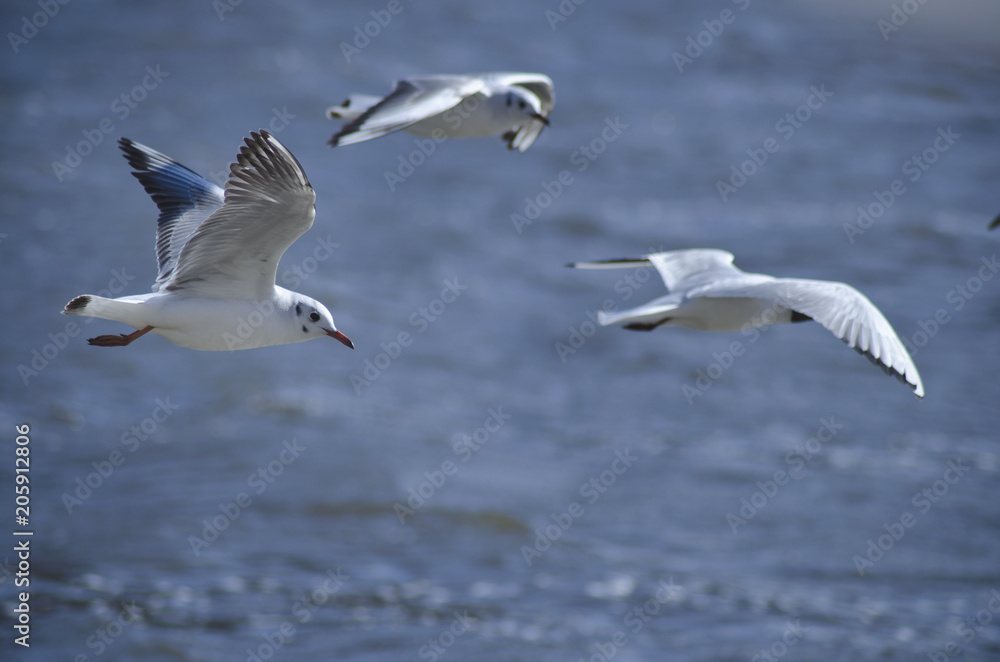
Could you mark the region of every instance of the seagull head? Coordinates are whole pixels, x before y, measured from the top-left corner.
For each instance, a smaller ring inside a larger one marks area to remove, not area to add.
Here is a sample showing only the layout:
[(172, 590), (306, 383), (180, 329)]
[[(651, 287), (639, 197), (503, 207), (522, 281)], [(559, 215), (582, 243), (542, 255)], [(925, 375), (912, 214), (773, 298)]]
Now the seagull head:
[(551, 125), (548, 119), (541, 111), (541, 103), (538, 97), (529, 90), (515, 87), (512, 87), (505, 97), (506, 106), (508, 107), (510, 112), (516, 116), (526, 116), (531, 119), (540, 121), (547, 126)]
[(295, 318), (295, 322), (305, 339), (326, 336), (332, 337), (348, 347), (354, 349), (352, 341), (344, 334), (337, 329), (331, 314), (325, 306), (317, 301), (304, 297), (295, 303), (291, 310)]

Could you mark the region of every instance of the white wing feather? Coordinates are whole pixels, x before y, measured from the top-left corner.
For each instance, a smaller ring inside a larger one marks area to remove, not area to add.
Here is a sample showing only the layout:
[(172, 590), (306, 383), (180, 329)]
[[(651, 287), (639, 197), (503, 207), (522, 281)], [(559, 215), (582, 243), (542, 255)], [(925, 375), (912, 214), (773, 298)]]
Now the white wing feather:
[(278, 261), (290, 245), (313, 225), (315, 194), (297, 160), (283, 145), (265, 131), (253, 132), (230, 169), (230, 176), (226, 183), (224, 204), (201, 224), (180, 252), (176, 270), (164, 289), (206, 298), (265, 299), (273, 293)]

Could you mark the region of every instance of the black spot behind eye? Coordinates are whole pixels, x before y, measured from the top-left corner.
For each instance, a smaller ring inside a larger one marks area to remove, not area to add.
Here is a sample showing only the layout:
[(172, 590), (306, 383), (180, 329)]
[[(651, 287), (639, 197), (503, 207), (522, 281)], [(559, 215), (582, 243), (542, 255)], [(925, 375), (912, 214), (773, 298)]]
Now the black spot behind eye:
[(314, 311), (309, 316), (311, 321), (315, 322), (320, 321), (321, 317), (318, 313)]
[(512, 103), (512, 93), (509, 92), (506, 99), (506, 104), (509, 108), (510, 107)]
[(302, 330), (304, 333), (308, 333), (308, 330), (306, 326), (304, 325), (302, 326)]
[(302, 311), (301, 310), (301, 306), (300, 304), (296, 304), (295, 308), (296, 312), (297, 315), (301, 315)]

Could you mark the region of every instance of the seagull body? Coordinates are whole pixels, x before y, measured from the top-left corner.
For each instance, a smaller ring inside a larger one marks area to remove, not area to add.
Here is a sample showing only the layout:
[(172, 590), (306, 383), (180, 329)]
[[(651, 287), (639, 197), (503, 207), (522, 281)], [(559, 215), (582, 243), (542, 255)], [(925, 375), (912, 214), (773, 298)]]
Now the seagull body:
[(279, 142), (263, 130), (246, 138), (225, 186), (221, 188), (155, 150), (124, 138), (118, 142), (135, 175), (160, 209), (157, 233), (158, 276), (151, 293), (109, 299), (93, 295), (80, 295), (68, 303), (62, 313), (119, 321), (137, 329), (133, 334), (92, 338), (90, 344), (101, 346), (123, 346), (151, 331), (182, 347), (210, 351), (245, 349), (291, 343), (329, 335), (353, 349), (350, 339), (337, 330), (327, 307), (312, 298), (274, 285), (279, 257), (313, 224), (315, 194), (296, 158)]
[(889, 323), (877, 308), (862, 294), (847, 284), (828, 281), (782, 278), (746, 273), (733, 266), (733, 254), (714, 249), (695, 249), (657, 253), (638, 258), (569, 264), (577, 268), (600, 269), (655, 267), (667, 286), (669, 294), (637, 308), (613, 312), (598, 311), (598, 321), (603, 325), (626, 321), (625, 329), (649, 331), (659, 326), (681, 326), (704, 331), (743, 331), (773, 324), (817, 321), (848, 345), (890, 374), (911, 387), (918, 399), (924, 396), (923, 385), (914, 363)]
[(496, 72), (478, 75), (437, 75), (400, 80), (388, 96), (353, 95), (338, 106), (329, 108), (327, 113), (330, 118), (346, 120), (347, 124), (328, 141), (331, 146), (348, 145), (372, 139), (400, 130), (424, 137), (447, 138), (483, 137), (501, 134), (509, 149), (527, 150), (546, 125), (555, 101), (551, 78), (542, 74)]

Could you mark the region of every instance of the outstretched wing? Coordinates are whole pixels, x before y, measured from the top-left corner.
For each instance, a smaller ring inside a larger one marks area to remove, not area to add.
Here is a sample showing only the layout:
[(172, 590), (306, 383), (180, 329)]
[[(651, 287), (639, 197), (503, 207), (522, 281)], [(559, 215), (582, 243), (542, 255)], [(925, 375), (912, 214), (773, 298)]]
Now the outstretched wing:
[[(540, 102), (541, 113), (546, 119), (550, 115), (555, 103), (554, 85), (550, 77), (543, 74), (532, 73), (496, 72), (482, 75), (487, 82), (510, 86), (515, 86), (523, 88), (534, 94)], [(540, 120), (534, 119), (520, 126), (509, 139), (509, 148), (524, 152), (530, 147), (547, 124)]]
[(725, 279), (737, 278), (746, 278), (746, 274), (732, 265), (734, 256), (726, 251), (715, 249), (691, 249), (656, 253), (642, 257), (617, 259), (594, 262), (580, 262), (567, 265), (572, 267), (590, 269), (613, 269), (622, 268), (655, 267), (663, 280), (669, 292), (687, 291)]
[(118, 143), (135, 176), (150, 195), (160, 211), (157, 226), (156, 251), (158, 263), (158, 276), (152, 288), (155, 292), (173, 275), (181, 250), (201, 223), (224, 204), (223, 189), (161, 153), (126, 138), (120, 138)]
[(923, 398), (924, 390), (917, 368), (893, 328), (874, 304), (856, 289), (844, 283), (798, 279), (776, 279), (766, 282), (728, 287), (724, 283), (702, 292), (700, 296), (719, 297), (745, 296), (773, 300), (785, 307), (811, 317), (848, 345), (890, 374), (911, 387), (917, 397)]
[(315, 194), (300, 164), (286, 148), (266, 131), (250, 133), (233, 164), (225, 188), (224, 204), (201, 224), (181, 250), (174, 275), (164, 286), (165, 290), (186, 292), (193, 296), (212, 298), (267, 298), (273, 291), (278, 261), (290, 245), (313, 225)]
[(422, 120), (444, 112), (456, 106), (468, 97), (478, 93), (486, 93), (487, 89), (481, 79), (463, 76), (431, 76), (398, 81), (393, 91), (383, 99), (370, 107), (343, 127), (327, 141), (330, 146), (348, 145), (372, 139), (403, 129)]

